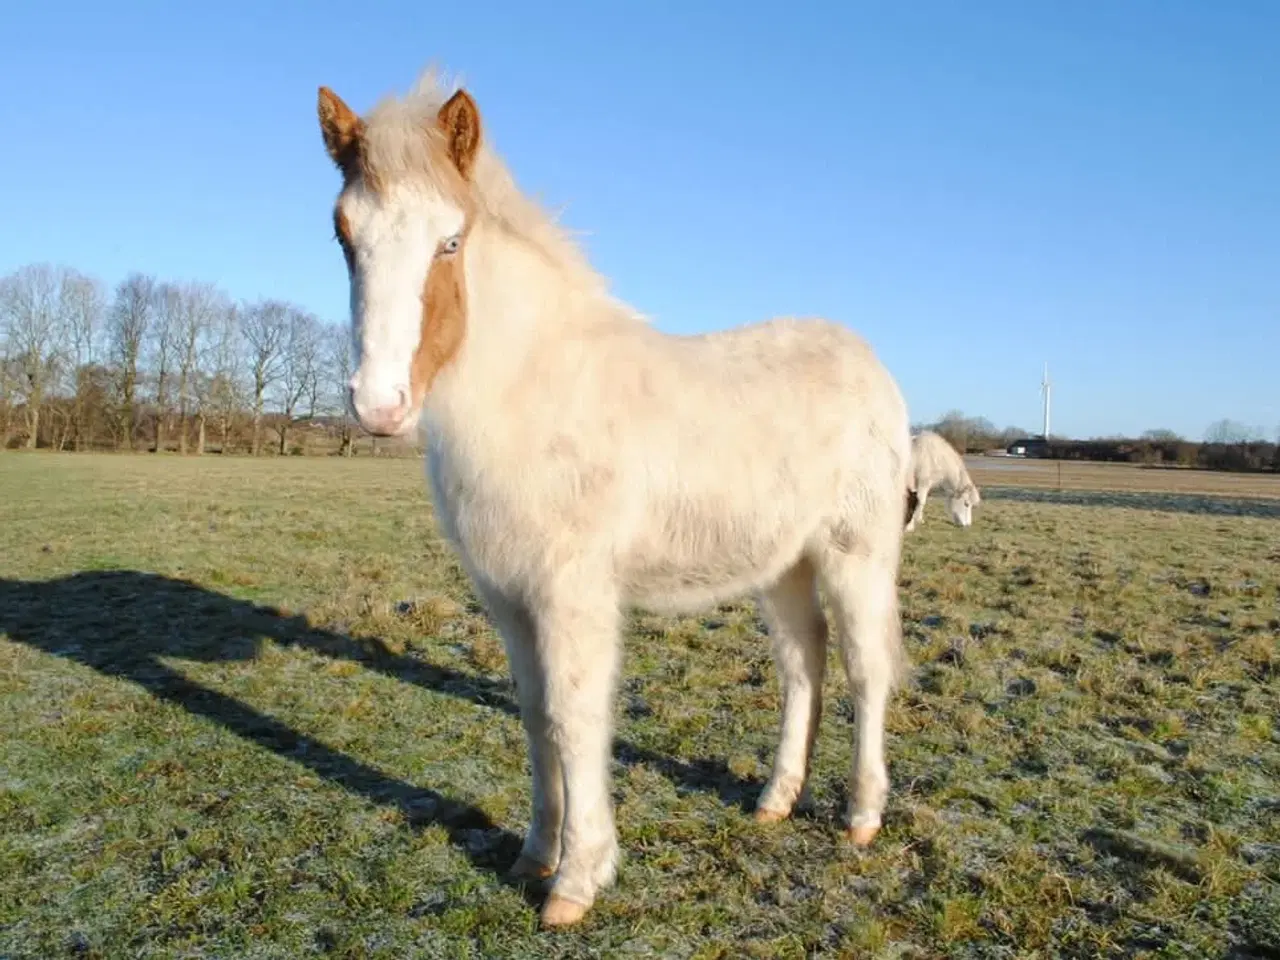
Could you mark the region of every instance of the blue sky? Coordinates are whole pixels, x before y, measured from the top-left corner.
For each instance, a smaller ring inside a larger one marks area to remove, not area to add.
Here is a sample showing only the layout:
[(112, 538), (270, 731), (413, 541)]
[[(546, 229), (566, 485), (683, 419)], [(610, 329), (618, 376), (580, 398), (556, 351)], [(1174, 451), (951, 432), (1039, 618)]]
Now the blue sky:
[(825, 314), (863, 331), (901, 382), (916, 422), (956, 408), (1006, 424), (1038, 428), (1040, 365), (1048, 359), (1055, 384), (1055, 432), (1085, 436), (1166, 426), (1194, 437), (1221, 416), (1276, 430), (1280, 424), (1280, 4), (1269, 0), (1127, 0), (1123, 3), (1004, 0), (760, 4), (719, 2), (388, 3), (312, 0), (93, 3), (45, 1), (12, 6), (0, 37), (0, 273), (39, 259), (75, 265), (114, 284), (130, 269), (217, 282), (234, 297), (283, 296), (335, 321), (346, 319), (346, 277), (329, 218), (338, 178), (323, 151), (315, 119), (316, 86), (327, 83), (362, 112), (386, 92), (405, 90), (431, 60), (460, 75), (480, 104), (488, 135), (524, 188), (563, 212), (617, 292), (669, 331), (712, 329), (782, 313)]

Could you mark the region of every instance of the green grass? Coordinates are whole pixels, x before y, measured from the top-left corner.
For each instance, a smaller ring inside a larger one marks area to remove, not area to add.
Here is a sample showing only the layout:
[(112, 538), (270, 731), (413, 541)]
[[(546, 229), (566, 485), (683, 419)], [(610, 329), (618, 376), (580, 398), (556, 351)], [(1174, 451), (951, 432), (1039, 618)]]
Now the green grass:
[(0, 455), (0, 957), (943, 957), (1280, 956), (1280, 521), (990, 499), (968, 532), (949, 526), (935, 503), (905, 551), (902, 598), (913, 676), (890, 710), (888, 751), (893, 788), (884, 831), (867, 853), (843, 845), (837, 829), (850, 753), (848, 693), (833, 655), (808, 809), (784, 824), (758, 828), (749, 813), (770, 764), (779, 718), (775, 674), (754, 608), (747, 602), (684, 619), (632, 616), (619, 703), (614, 784), (624, 861), (618, 886), (604, 894), (580, 930), (541, 934), (527, 895), (502, 881), (528, 819), (526, 752), (499, 643), (433, 524), (420, 463), (403, 461)]

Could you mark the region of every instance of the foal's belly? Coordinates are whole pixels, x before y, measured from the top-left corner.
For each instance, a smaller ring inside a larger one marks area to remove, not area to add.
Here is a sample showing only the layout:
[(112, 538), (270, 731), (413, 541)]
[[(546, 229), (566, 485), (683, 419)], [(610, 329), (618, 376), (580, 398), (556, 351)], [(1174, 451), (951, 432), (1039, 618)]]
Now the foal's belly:
[(811, 516), (793, 514), (785, 518), (753, 515), (702, 517), (696, 522), (649, 527), (618, 555), (618, 574), (622, 590), (629, 603), (659, 611), (686, 611), (725, 601), (771, 582), (797, 561), (817, 523)]
[(627, 501), (626, 497), (609, 497), (587, 509), (585, 502), (507, 496), (475, 477), (463, 478), (445, 458), (427, 460), (438, 523), (471, 571), (503, 593), (517, 596), (537, 587), (562, 563), (580, 563), (583, 580), (598, 578), (599, 587), (614, 587), (621, 602), (658, 611), (692, 610), (735, 597), (771, 582), (794, 563), (821, 524), (823, 498), (815, 491), (780, 488), (727, 498), (723, 488), (707, 486), (695, 493), (686, 488), (679, 497)]

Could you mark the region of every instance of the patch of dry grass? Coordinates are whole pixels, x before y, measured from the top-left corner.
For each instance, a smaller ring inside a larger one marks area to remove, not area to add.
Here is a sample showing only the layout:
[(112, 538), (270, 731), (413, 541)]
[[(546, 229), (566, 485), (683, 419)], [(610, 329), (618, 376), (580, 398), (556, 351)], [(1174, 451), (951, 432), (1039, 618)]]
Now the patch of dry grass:
[(837, 827), (850, 751), (849, 702), (834, 654), (808, 809), (791, 822), (761, 829), (748, 816), (768, 769), (778, 724), (776, 678), (753, 606), (742, 602), (690, 618), (630, 617), (614, 769), (624, 870), (581, 931), (538, 934), (531, 905), (501, 879), (527, 822), (528, 769), (501, 648), (431, 520), (419, 464), (407, 461), (36, 456), (0, 456), (0, 954), (5, 957), (591, 956), (762, 957), (849, 956), (1248, 956), (1280, 951), (1280, 524), (1270, 519), (989, 500), (968, 532), (947, 525), (938, 506), (908, 542), (902, 575), (904, 617), (914, 673), (889, 713), (891, 797), (884, 833), (864, 854), (840, 843)]

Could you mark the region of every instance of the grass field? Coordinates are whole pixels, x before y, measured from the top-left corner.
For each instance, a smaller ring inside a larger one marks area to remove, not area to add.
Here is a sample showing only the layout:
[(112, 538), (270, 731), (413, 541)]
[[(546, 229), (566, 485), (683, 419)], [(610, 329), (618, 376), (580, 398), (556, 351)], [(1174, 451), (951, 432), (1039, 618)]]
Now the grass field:
[(948, 525), (938, 503), (905, 549), (902, 599), (913, 677), (890, 708), (888, 753), (893, 787), (883, 833), (866, 853), (843, 845), (837, 828), (850, 752), (849, 701), (833, 656), (809, 808), (791, 822), (760, 828), (748, 815), (768, 769), (779, 720), (775, 671), (749, 602), (682, 619), (632, 616), (617, 715), (614, 782), (624, 860), (620, 878), (579, 930), (540, 934), (529, 895), (502, 880), (528, 818), (528, 771), (502, 650), (433, 525), (419, 463), (366, 458), (269, 460), (0, 454), (0, 957), (1121, 957), (1280, 957), (1280, 513), (1217, 510), (1200, 493), (1167, 490), (1121, 502), (1085, 490), (1024, 489), (1004, 473), (967, 532)]

